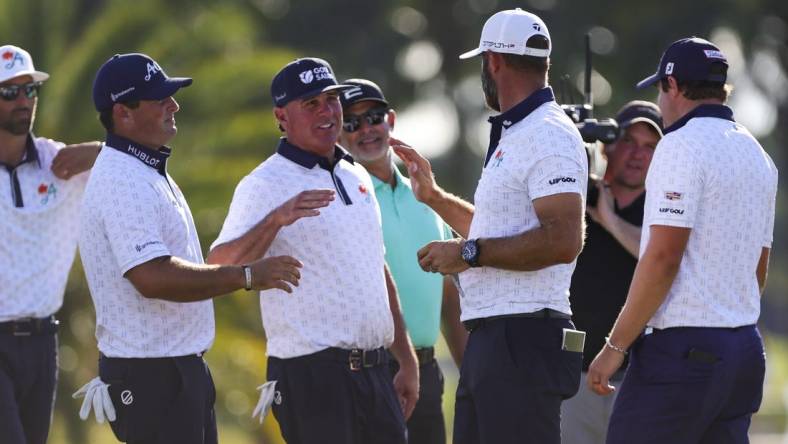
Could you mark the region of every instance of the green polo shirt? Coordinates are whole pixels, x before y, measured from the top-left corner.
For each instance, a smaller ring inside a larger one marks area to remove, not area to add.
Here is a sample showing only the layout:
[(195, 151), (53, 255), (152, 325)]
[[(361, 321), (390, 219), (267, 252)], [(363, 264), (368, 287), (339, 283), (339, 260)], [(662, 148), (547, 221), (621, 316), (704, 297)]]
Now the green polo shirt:
[(419, 266), (416, 252), (428, 243), (435, 240), (446, 240), (453, 237), (450, 229), (436, 213), (424, 204), (417, 201), (413, 193), (410, 180), (402, 175), (395, 165), (396, 186), (392, 189), (391, 185), (372, 176), (376, 195), (381, 210), (385, 249), (385, 258), (397, 286), (403, 315), (410, 337), (415, 347), (430, 347), (435, 345), (439, 333), (443, 278), (440, 274), (424, 272)]

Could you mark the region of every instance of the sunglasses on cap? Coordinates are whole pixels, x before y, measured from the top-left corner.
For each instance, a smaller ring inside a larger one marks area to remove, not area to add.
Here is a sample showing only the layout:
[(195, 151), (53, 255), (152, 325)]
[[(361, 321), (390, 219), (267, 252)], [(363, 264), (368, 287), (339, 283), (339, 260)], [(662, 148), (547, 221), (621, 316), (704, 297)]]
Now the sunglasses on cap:
[(388, 112), (387, 108), (376, 108), (359, 115), (345, 115), (343, 118), (343, 130), (349, 133), (352, 133), (360, 129), (363, 118), (370, 125), (378, 125), (383, 123)]
[(30, 83), (19, 85), (14, 85), (0, 86), (0, 98), (6, 101), (12, 101), (17, 99), (20, 91), (23, 91), (26, 97), (30, 99), (37, 97), (38, 91), (41, 85), (41, 82), (30, 82)]

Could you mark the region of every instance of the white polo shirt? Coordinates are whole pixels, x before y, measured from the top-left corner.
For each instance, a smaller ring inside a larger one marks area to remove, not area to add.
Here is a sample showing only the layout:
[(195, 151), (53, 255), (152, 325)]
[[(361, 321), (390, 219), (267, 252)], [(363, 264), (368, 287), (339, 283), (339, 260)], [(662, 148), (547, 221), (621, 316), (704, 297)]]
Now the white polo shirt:
[(760, 292), (755, 272), (763, 247), (771, 247), (774, 223), (778, 173), (773, 161), (747, 129), (733, 120), (732, 111), (724, 105), (702, 105), (668, 128), (658, 145), (647, 176), (646, 187), (647, 193), (641, 244), (641, 256), (647, 247), (651, 225), (660, 225), (691, 228), (689, 240), (676, 277), (663, 303), (649, 322), (649, 326), (659, 328), (683, 326), (732, 327), (756, 324), (760, 311)]
[[(533, 205), (533, 200), (560, 193), (579, 193), (585, 199), (588, 172), (586, 154), (580, 134), (572, 121), (554, 101), (552, 90), (548, 87), (534, 93), (512, 109), (490, 120), (493, 124), (492, 151), (484, 168), (475, 193), (475, 211), (470, 228), (469, 239), (511, 236), (537, 228), (540, 224)], [(471, 268), (460, 274), (460, 282), (465, 296), (461, 299), (462, 320), (509, 314), (526, 313), (548, 308), (570, 314), (569, 291), (571, 276), (575, 266), (575, 261), (569, 264), (561, 264), (530, 272), (511, 271), (490, 267)], [(494, 144), (496, 125), (503, 128), (498, 146)]]
[(174, 256), (196, 263), (203, 263), (201, 248), (190, 210), (180, 190), (164, 168), (170, 151), (154, 151), (117, 136), (110, 134), (93, 168), (82, 206), (82, 223), (79, 243), (82, 260), (96, 311), (96, 334), (99, 350), (107, 357), (143, 358), (181, 356), (203, 352), (211, 346), (214, 338), (213, 304), (211, 300), (186, 303), (179, 303), (147, 298), (141, 295), (124, 275), (130, 269), (156, 258), (164, 256)]
[(280, 230), (265, 256), (290, 255), (303, 263), (299, 285), (292, 294), (276, 289), (259, 292), (263, 324), (266, 333), (268, 356), (289, 358), (311, 354), (329, 347), (373, 349), (392, 344), (394, 330), (384, 277), (384, 248), (380, 213), (370, 177), (361, 165), (353, 163), (352, 158), (340, 147), (336, 147), (334, 167), (329, 166), (327, 160), (299, 148), (282, 139), (275, 154), (267, 159), (240, 182), (235, 192), (226, 220), (219, 236), (212, 247), (237, 239), (259, 222), (270, 212), (302, 191), (313, 189), (336, 189), (336, 199), (320, 211), (320, 216), (303, 218)]
[(52, 315), (61, 307), (67, 279), (76, 251), (78, 231), (78, 215), (79, 205), (88, 176), (87, 172), (66, 180), (58, 179), (51, 170), (52, 161), (64, 144), (45, 138), (34, 138), (30, 135), (22, 163), (14, 168), (0, 164), (0, 228), (5, 239), (0, 244), (0, 322), (29, 318), (41, 318)]

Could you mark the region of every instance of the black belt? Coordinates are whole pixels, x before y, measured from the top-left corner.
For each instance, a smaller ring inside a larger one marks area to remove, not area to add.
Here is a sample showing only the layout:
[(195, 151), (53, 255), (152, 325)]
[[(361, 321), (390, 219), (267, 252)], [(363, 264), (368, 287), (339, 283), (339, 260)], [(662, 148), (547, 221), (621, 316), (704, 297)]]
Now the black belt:
[(364, 350), (356, 348), (352, 349), (344, 349), (332, 347), (316, 353), (313, 356), (320, 358), (325, 358), (343, 363), (347, 363), (351, 371), (359, 371), (365, 368), (369, 368), (388, 363), (388, 355), (384, 347), (371, 350)]
[(0, 322), (0, 334), (11, 334), (15, 336), (26, 336), (46, 334), (52, 334), (56, 332), (59, 321), (54, 318), (54, 316), (50, 316), (45, 318), (32, 318), (12, 321)]
[(562, 319), (566, 320), (571, 319), (571, 316), (553, 309), (546, 308), (534, 312), (511, 314), (472, 319), (463, 321), (463, 324), (468, 332), (471, 332), (494, 320), (510, 318), (525, 318), (548, 319)]
[(435, 359), (435, 351), (434, 347), (421, 347), (415, 349), (415, 353), (418, 361), (419, 366), (430, 363)]

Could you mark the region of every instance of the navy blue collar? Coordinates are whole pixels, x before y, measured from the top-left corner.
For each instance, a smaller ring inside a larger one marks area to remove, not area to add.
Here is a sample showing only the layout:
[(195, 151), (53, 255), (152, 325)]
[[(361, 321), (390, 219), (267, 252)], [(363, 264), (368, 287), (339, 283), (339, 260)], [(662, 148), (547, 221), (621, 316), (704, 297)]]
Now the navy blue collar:
[(687, 124), (692, 118), (699, 117), (710, 117), (723, 119), (735, 122), (733, 115), (732, 109), (725, 105), (719, 104), (704, 104), (698, 106), (692, 110), (668, 127), (663, 130), (665, 135), (676, 130), (677, 130)]
[(550, 102), (556, 100), (551, 87), (547, 86), (534, 92), (522, 101), (507, 111), (499, 115), (490, 117), (488, 121), (494, 125), (499, 124), (508, 129), (509, 127), (522, 120), (544, 103)]
[(522, 101), (510, 109), (503, 113), (496, 116), (489, 117), (488, 120), (491, 124), (490, 139), (484, 165), (486, 166), (493, 154), (497, 148), (503, 129), (508, 128), (522, 120), (539, 107), (545, 103), (550, 102), (555, 100), (552, 88), (548, 86), (535, 91)]
[(147, 166), (156, 170), (162, 175), (166, 177), (166, 163), (171, 153), (171, 148), (164, 146), (157, 150), (153, 150), (121, 136), (109, 132), (106, 137), (106, 141), (105, 145), (120, 152), (134, 157)]
[(277, 147), (277, 153), (291, 161), (307, 169), (312, 169), (315, 165), (319, 165), (323, 170), (332, 171), (334, 167), (339, 161), (344, 159), (352, 164), (354, 163), (354, 159), (345, 149), (338, 145), (335, 145), (333, 160), (331, 164), (328, 159), (289, 143), (287, 139), (285, 137), (281, 138)]

